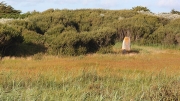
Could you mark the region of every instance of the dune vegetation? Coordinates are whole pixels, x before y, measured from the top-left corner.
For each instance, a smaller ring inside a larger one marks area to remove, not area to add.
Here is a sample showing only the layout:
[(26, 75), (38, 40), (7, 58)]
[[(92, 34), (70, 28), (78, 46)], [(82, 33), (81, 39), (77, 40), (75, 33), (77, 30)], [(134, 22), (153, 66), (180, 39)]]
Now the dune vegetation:
[[(168, 16), (162, 16), (152, 13), (148, 8), (140, 6), (134, 7), (132, 9), (122, 10), (115, 10), (93, 9), (79, 9), (75, 10), (61, 9), (47, 9), (46, 11), (40, 12), (34, 11), (21, 14), (19, 10), (16, 10), (11, 7), (3, 2), (0, 3), (1, 9), (0, 15), (4, 15), (0, 24), (0, 57), (9, 56), (15, 56), (24, 57), (40, 53), (52, 55), (62, 55), (75, 56), (92, 53), (108, 53), (112, 52), (111, 48), (116, 42), (121, 42), (125, 36), (129, 36), (131, 38), (131, 42), (138, 45), (153, 46), (161, 46), (169, 48), (174, 48), (179, 49), (180, 40), (180, 19), (179, 12), (175, 10), (171, 11)], [(7, 20), (4, 18), (10, 18)]]
[(172, 101), (178, 101), (180, 98), (180, 68), (179, 70), (180, 62), (180, 52), (176, 50), (163, 49), (159, 47), (149, 47), (133, 45), (131, 50), (138, 50), (139, 53), (132, 53), (124, 55), (118, 52), (118, 50), (120, 47), (121, 43), (119, 43), (114, 46), (114, 50), (116, 50), (116, 53), (104, 54), (91, 54), (76, 56), (62, 56), (62, 57), (38, 54), (33, 56), (24, 58), (16, 57), (7, 57), (3, 58), (0, 62), (0, 100), (4, 100), (9, 101), (15, 100), (34, 101), (34, 100), (41, 101), (67, 101), (71, 100), (80, 101), (143, 101), (156, 101), (160, 100), (165, 101), (169, 100)]
[[(179, 16), (180, 12), (173, 9), (170, 13), (160, 15), (152, 13), (148, 8), (140, 6), (134, 7), (128, 10), (115, 10), (93, 9), (79, 9), (75, 10), (61, 9), (51, 9), (41, 12), (34, 11), (21, 14), (21, 10), (16, 10), (9, 5), (1, 1), (0, 6), (0, 63), (0, 101), (179, 101), (180, 99), (180, 49), (180, 18)], [(125, 36), (129, 36), (131, 39), (131, 51), (127, 54), (122, 54), (121, 51), (122, 41)]]

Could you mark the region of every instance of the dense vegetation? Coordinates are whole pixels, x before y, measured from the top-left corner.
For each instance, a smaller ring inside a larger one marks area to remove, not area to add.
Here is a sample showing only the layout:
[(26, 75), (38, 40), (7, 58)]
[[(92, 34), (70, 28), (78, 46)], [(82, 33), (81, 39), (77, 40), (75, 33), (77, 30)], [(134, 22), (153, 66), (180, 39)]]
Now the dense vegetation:
[[(1, 15), (3, 23), (0, 20), (0, 57), (4, 57), (0, 61), (0, 101), (17, 101), (15, 100), (29, 101), (33, 100), (54, 101), (61, 100), (66, 101), (70, 100), (85, 101), (136, 101), (179, 101), (180, 97), (180, 68), (179, 70), (180, 62), (180, 51), (176, 50), (172, 50), (160, 49), (160, 47), (149, 47), (151, 45), (179, 48), (180, 42), (180, 19), (168, 19), (146, 14), (151, 11), (144, 7), (139, 6), (133, 8), (130, 10), (114, 10), (92, 9), (66, 10), (68, 9), (59, 10), (49, 9), (43, 12), (28, 12), (24, 14), (20, 14), (19, 10), (15, 10), (11, 7), (11, 11), (7, 14), (8, 9), (1, 9), (1, 12), (7, 12)], [(133, 44), (131, 48), (137, 51), (132, 51), (132, 53), (140, 53), (139, 55), (133, 54), (124, 55), (120, 54), (99, 54), (81, 55), (82, 54), (99, 52), (104, 53), (112, 52), (112, 49), (118, 53), (122, 45), (121, 41), (123, 40), (124, 36), (130, 36)], [(45, 55), (42, 53), (57, 55), (80, 55), (74, 57), (69, 57)], [(3, 1), (0, 6), (8, 7)], [(33, 56), (23, 58), (20, 56), (27, 56), (32, 54)], [(178, 12), (174, 10), (173, 14), (177, 15)], [(4, 21), (5, 17), (8, 21)], [(10, 20), (6, 18), (14, 18)], [(147, 47), (143, 45), (150, 45)]]
[[(65, 9), (61, 10), (57, 9), (49, 9), (43, 12), (28, 12), (22, 17), (23, 14), (20, 14), (19, 18), (24, 18), (19, 20), (14, 20), (0, 26), (8, 26), (6, 27), (2, 27), (0, 40), (3, 41), (3, 36), (9, 28), (13, 30), (7, 35), (11, 36), (8, 38), (13, 38), (17, 35), (23, 39), (23, 41), (19, 41), (19, 39), (17, 39), (20, 44), (11, 46), (3, 44), (0, 45), (1, 55), (9, 55), (24, 56), (33, 54), (41, 52), (46, 52), (47, 54), (62, 55), (77, 55), (89, 53), (99, 52), (104, 53), (111, 52), (111, 46), (115, 44), (118, 41), (122, 41), (125, 36), (130, 36), (133, 43), (144, 45), (158, 45), (173, 46), (177, 47), (180, 43), (180, 19), (172, 20), (160, 17), (138, 13), (138, 11), (146, 11), (150, 12), (150, 10), (145, 7), (138, 6), (128, 10), (114, 10), (92, 9), (85, 9), (69, 10)], [(16, 14), (21, 12), (16, 10)], [(7, 51), (3, 50), (7, 47)], [(1, 5), (6, 5), (2, 2)], [(7, 43), (7, 42), (0, 42), (3, 43)]]
[(171, 11), (172, 14), (180, 14), (180, 12), (173, 9)]
[(0, 18), (17, 18), (15, 19), (20, 18), (24, 18), (32, 14), (29, 12), (23, 14), (22, 15), (20, 10), (15, 10), (11, 5), (7, 5), (6, 2), (5, 4), (3, 0), (1, 3), (0, 1)]
[(1, 2), (0, 3), (0, 18), (9, 17), (13, 17), (13, 18), (20, 14), (22, 12), (19, 10), (14, 10), (14, 8), (9, 5), (5, 4), (7, 3)]

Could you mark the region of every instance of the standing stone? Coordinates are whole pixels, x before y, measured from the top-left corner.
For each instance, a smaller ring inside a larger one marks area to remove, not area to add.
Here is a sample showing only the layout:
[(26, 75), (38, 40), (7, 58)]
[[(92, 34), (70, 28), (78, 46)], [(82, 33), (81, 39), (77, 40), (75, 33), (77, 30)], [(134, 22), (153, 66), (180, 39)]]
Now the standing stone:
[(122, 53), (124, 54), (129, 51), (130, 51), (130, 37), (125, 37), (122, 44)]

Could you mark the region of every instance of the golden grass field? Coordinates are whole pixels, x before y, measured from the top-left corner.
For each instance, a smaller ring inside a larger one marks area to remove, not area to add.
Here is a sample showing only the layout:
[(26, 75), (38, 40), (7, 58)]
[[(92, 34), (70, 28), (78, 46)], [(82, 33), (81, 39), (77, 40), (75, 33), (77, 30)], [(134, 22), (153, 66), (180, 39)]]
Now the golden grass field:
[(12, 101), (12, 100), (16, 101), (20, 100), (33, 101), (37, 100), (42, 101), (42, 100), (47, 101), (51, 100), (56, 101), (62, 100), (63, 101), (110, 101), (138, 101), (142, 100), (151, 101), (161, 100), (163, 101), (170, 100), (179, 101), (180, 99), (180, 50), (164, 49), (156, 48), (152, 47), (138, 46), (133, 46), (133, 49), (139, 51), (139, 53), (132, 52), (124, 55), (120, 53), (120, 49), (115, 46), (114, 49), (115, 53), (105, 54), (90, 54), (72, 57), (70, 56), (55, 56), (43, 55), (39, 54), (29, 57), (4, 57), (0, 62), (0, 100)]

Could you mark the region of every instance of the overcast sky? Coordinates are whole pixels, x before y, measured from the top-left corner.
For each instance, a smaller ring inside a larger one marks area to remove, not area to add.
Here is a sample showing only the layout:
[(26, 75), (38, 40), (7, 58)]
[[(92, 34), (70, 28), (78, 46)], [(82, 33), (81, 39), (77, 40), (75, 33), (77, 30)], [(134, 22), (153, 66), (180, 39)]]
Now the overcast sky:
[(14, 9), (19, 10), (20, 10), (24, 13), (35, 10), (38, 11), (44, 11), (51, 8), (58, 9), (78, 9), (89, 8), (93, 9), (96, 8), (109, 9), (116, 10), (127, 9), (131, 9), (132, 7), (141, 6), (147, 7), (151, 12), (156, 13), (170, 12), (173, 9), (177, 11), (180, 11), (180, 0), (1, 0), (8, 4), (9, 5), (11, 5)]

